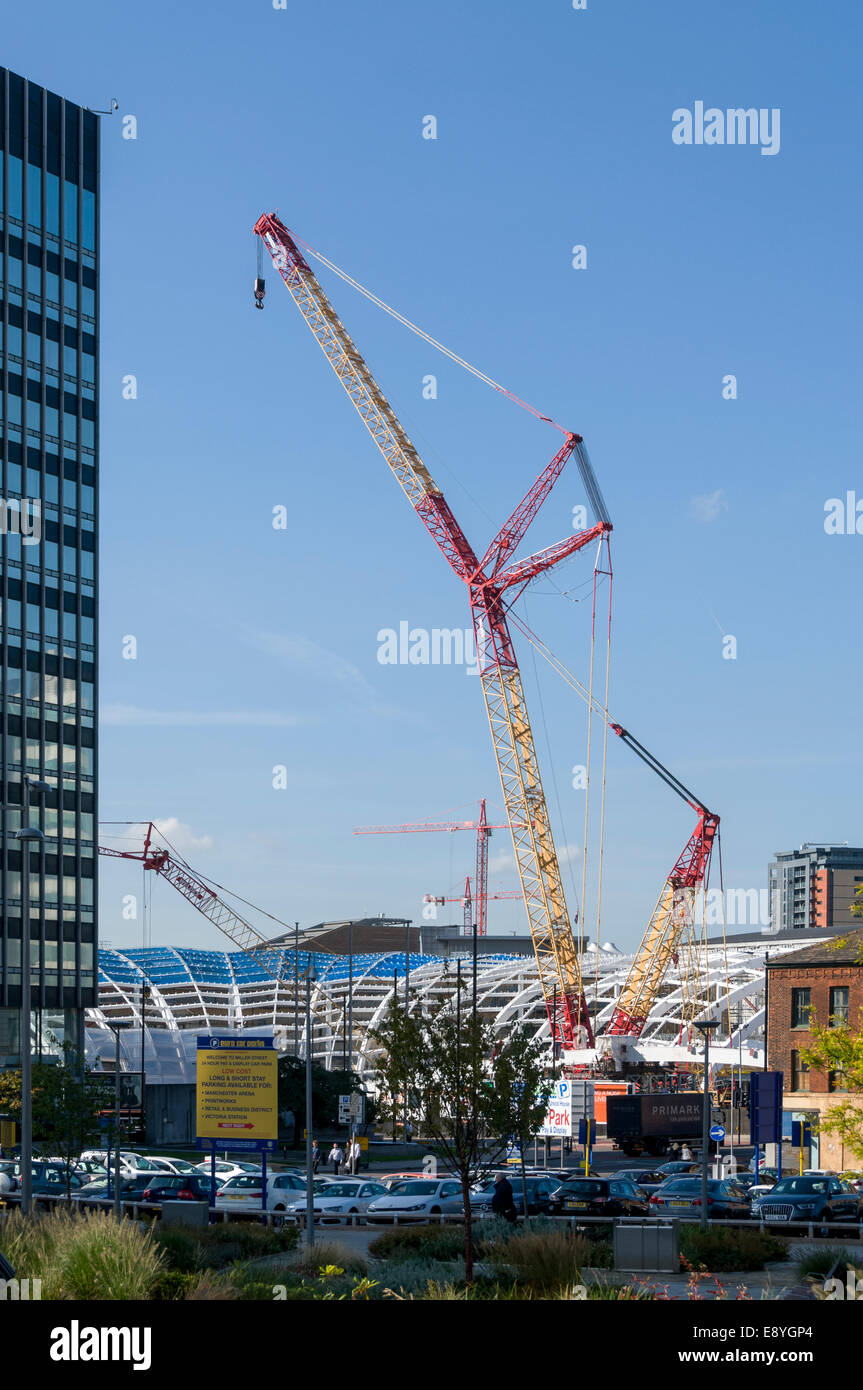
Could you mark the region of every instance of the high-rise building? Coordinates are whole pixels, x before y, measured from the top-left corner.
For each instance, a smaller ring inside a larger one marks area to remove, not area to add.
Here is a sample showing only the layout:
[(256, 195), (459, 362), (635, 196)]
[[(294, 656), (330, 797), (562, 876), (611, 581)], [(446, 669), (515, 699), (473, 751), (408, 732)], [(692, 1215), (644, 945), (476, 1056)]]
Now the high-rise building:
[(855, 925), (850, 909), (858, 890), (863, 889), (863, 849), (842, 845), (805, 843), (796, 851), (778, 853), (768, 869), (768, 883), (771, 906), (771, 925), (774, 932), (798, 929), (817, 929), (851, 927)]
[(0, 425), (2, 456), (0, 519), (2, 766), (2, 857), (0, 885), (0, 1067), (18, 1062), (22, 966), (22, 842), (14, 837), (22, 821), (25, 779), (48, 785), (32, 788), (30, 824), (43, 830), (44, 840), (30, 845), (31, 900), (32, 1036), (35, 1053), (57, 1050), (57, 1042), (83, 1043), (83, 1010), (96, 1002), (96, 609), (99, 136), (98, 116), (0, 67)]

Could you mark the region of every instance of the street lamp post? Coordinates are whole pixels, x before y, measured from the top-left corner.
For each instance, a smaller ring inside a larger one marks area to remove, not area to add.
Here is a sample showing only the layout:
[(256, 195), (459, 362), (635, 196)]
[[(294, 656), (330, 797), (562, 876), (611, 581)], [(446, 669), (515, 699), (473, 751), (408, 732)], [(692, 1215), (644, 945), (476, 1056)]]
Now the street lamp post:
[(140, 1053), (141, 1059), (141, 1138), (142, 1144), (146, 1145), (146, 1108), (145, 1085), (145, 1034), (146, 1002), (151, 994), (150, 986), (145, 984), (142, 978), (141, 995), (141, 1049)]
[[(122, 1219), (122, 1204), (120, 1162), (121, 1127), (120, 1120), (120, 1033), (130, 1025), (125, 1022), (116, 1022), (108, 1024), (115, 1037), (114, 1092), (114, 1156), (113, 1211), (115, 1220), (119, 1223)], [(109, 1152), (108, 1159), (108, 1177), (110, 1183), (111, 1167), (111, 1156)]]
[(30, 791), (44, 792), (51, 789), (48, 782), (25, 776), (23, 780), (22, 823), (14, 837), (21, 844), (22, 866), (21, 891), (21, 1004), (20, 1008), (19, 1043), (21, 1062), (21, 1212), (26, 1215), (30, 1212), (32, 1203), (32, 1069), (31, 1024), (31, 951), (30, 894), (30, 845), (43, 843), (45, 838), (40, 828), (30, 826)]
[(311, 995), (312, 985), (316, 978), (314, 963), (314, 957), (310, 957), (306, 972), (306, 996), (305, 1000), (306, 1022), (305, 1093), (306, 1132), (306, 1166), (307, 1188), (306, 1211), (306, 1241), (308, 1246), (314, 1246), (314, 1180), (312, 1146), (312, 1048), (311, 1013)]
[(694, 1024), (704, 1037), (704, 1067), (702, 1125), (702, 1163), (701, 1186), (701, 1231), (707, 1231), (709, 1153), (711, 1120), (711, 1095), (709, 1087), (709, 1045), (710, 1033), (720, 1026), (718, 1020), (704, 1020)]

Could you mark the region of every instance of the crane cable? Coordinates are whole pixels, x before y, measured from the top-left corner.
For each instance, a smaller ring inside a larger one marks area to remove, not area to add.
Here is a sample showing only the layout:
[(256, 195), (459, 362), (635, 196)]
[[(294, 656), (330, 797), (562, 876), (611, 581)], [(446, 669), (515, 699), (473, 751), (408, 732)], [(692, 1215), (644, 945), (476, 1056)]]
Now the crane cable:
[[(600, 810), (600, 832), (597, 897), (594, 998), (596, 1009), (598, 998), (599, 956), (604, 857), (604, 841), (607, 774), (608, 722), (607, 717), (603, 722), (602, 776)], [(609, 701), (611, 645), (612, 597), (613, 580), (609, 540), (606, 534), (609, 585), (608, 600), (608, 621), (606, 643), (606, 662), (604, 706), (607, 711)]]
[(528, 403), (434, 338), (368, 289), (293, 231), (289, 235), (313, 257), (370, 301), (427, 343), (492, 388), (543, 422), (548, 423), (564, 435), (569, 435), (573, 433)]

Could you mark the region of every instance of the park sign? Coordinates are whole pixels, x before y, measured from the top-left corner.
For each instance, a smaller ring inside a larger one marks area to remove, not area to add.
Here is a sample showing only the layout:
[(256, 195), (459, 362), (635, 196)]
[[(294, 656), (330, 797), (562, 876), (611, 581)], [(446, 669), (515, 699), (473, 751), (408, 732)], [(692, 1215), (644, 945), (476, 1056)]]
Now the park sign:
[(553, 1090), (548, 1099), (548, 1108), (544, 1122), (537, 1132), (539, 1136), (547, 1137), (564, 1136), (569, 1138), (572, 1134), (572, 1084), (568, 1081), (555, 1081)]
[(196, 1114), (197, 1147), (222, 1149), (275, 1151), (277, 1138), (278, 1059), (272, 1038), (231, 1034), (227, 1035), (199, 1035), (197, 1039)]

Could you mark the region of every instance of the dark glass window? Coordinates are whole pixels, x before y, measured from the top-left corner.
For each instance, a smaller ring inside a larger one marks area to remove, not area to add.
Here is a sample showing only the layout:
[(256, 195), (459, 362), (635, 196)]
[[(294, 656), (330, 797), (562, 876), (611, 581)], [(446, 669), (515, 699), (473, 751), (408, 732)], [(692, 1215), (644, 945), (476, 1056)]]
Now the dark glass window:
[(791, 1028), (808, 1028), (810, 1020), (809, 1015), (811, 990), (807, 987), (791, 989)]
[(849, 987), (831, 987), (830, 992), (830, 1026), (836, 1027), (847, 1026), (849, 1019)]

